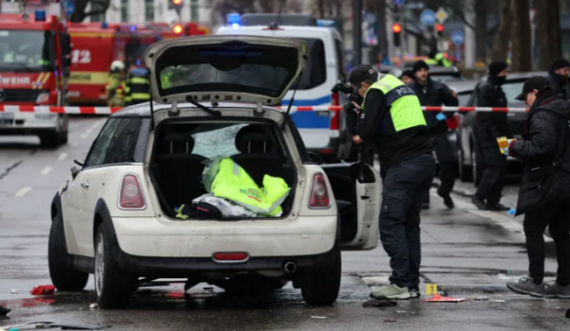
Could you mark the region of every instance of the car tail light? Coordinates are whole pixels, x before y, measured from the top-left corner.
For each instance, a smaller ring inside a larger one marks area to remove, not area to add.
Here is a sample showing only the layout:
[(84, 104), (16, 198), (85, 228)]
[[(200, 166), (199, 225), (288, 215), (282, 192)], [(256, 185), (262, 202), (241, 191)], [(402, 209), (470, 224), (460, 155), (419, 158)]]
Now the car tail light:
[(448, 119), (447, 118), (447, 122), (448, 130), (455, 130), (459, 127), (459, 123), (460, 119), (459, 116), (455, 115)]
[(238, 262), (247, 260), (249, 256), (248, 255), (247, 253), (216, 253), (212, 256), (215, 261), (224, 262)]
[(313, 178), (313, 182), (311, 190), (311, 194), (309, 204), (309, 208), (330, 208), (330, 199), (327, 186), (326, 181), (323, 174), (315, 174)]
[(141, 209), (145, 207), (145, 204), (140, 185), (138, 178), (132, 174), (124, 176), (120, 190), (119, 207), (123, 209)]
[(338, 106), (340, 105), (339, 94), (338, 92), (332, 94), (332, 106)]

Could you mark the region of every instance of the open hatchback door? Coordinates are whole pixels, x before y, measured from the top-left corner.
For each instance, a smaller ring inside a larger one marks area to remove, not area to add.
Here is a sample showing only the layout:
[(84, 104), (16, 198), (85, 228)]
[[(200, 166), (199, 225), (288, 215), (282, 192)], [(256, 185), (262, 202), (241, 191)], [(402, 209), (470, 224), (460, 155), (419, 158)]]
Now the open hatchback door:
[(161, 103), (202, 102), (235, 102), (252, 103), (260, 105), (271, 105), (279, 103), (285, 94), (301, 74), (305, 61), (306, 43), (287, 39), (255, 36), (215, 35), (183, 38), (160, 41), (150, 46), (145, 53), (146, 64), (151, 71), (151, 93), (154, 101)]

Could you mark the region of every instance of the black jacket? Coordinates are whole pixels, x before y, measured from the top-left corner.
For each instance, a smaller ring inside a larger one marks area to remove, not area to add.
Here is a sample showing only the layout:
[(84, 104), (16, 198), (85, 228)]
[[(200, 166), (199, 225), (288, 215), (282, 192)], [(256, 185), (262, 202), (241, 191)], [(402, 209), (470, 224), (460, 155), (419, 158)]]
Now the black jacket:
[(549, 72), (548, 77), (551, 86), (554, 90), (555, 94), (555, 98), (556, 97), (560, 99), (568, 99), (567, 88), (567, 79), (560, 75), (553, 73), (554, 72)]
[(549, 96), (545, 96), (536, 101), (531, 108), (528, 118), (525, 123), (525, 129), (522, 140), (514, 142), (509, 149), (509, 154), (523, 161), (524, 165), (522, 182), (519, 192), (517, 207), (517, 214), (525, 213), (540, 210), (551, 205), (563, 202), (568, 202), (570, 198), (570, 143), (570, 105), (564, 100), (555, 98), (553, 93)]
[[(477, 98), (477, 107), (507, 107), (507, 101), (506, 96), (496, 78), (489, 76), (486, 81), (482, 83), (476, 88)], [(495, 138), (503, 136), (510, 136), (507, 120), (507, 112), (478, 112), (476, 118), (476, 125), (484, 127), (489, 132), (491, 137)]]
[[(416, 94), (422, 106), (442, 106), (442, 105), (455, 107), (459, 105), (458, 99), (453, 95), (448, 86), (442, 83), (434, 81), (429, 77), (427, 85), (423, 85), (416, 81), (409, 84)], [(435, 127), (438, 122), (436, 118), (438, 112), (430, 111), (425, 111), (424, 114), (428, 127), (432, 128)], [(451, 111), (449, 112), (444, 112), (447, 118), (451, 118), (455, 112)]]
[(428, 134), (426, 126), (418, 126), (399, 131), (396, 131), (384, 93), (377, 89), (373, 89), (368, 92), (364, 101), (365, 105), (365, 112), (358, 118), (357, 132), (363, 141), (370, 143), (374, 143), (378, 152), (382, 170), (384, 175), (389, 167), (405, 160), (424, 153), (429, 153), (433, 151), (433, 138)]

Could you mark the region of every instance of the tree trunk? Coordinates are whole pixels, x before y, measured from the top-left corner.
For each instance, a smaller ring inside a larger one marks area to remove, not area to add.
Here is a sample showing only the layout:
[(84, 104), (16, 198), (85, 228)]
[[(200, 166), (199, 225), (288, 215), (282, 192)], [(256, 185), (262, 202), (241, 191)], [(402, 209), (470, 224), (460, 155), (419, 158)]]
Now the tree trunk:
[(552, 61), (561, 56), (560, 18), (559, 1), (536, 1), (536, 8), (537, 22), (538, 34), (536, 40), (539, 47), (539, 69), (543, 70), (547, 68), (550, 68)]
[(475, 22), (476, 56), (477, 61), (486, 62), (487, 58), (488, 37), (487, 28), (487, 16), (486, 1), (479, 0), (475, 2), (475, 10), (476, 22)]
[(531, 32), (529, 16), (529, 0), (511, 0), (511, 9), (513, 13), (513, 23), (511, 33), (513, 43), (512, 48), (512, 66), (511, 70), (515, 72), (532, 71), (531, 50)]
[(501, 21), (499, 29), (497, 35), (495, 39), (493, 50), (492, 60), (496, 60), (505, 61), (507, 57), (509, 45), (511, 38), (511, 27), (513, 23), (513, 18), (511, 8), (511, 0), (506, 1), (506, 2), (501, 15)]

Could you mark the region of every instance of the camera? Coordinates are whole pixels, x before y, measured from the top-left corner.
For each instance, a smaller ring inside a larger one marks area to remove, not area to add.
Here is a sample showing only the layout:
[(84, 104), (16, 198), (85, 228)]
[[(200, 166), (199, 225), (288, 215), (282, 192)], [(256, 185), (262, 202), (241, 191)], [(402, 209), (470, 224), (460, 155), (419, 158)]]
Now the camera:
[(331, 92), (335, 93), (339, 92), (344, 94), (347, 96), (348, 102), (343, 106), (343, 110), (348, 111), (355, 111), (355, 107), (353, 103), (354, 102), (359, 105), (362, 105), (363, 99), (354, 89), (350, 84), (340, 81), (332, 88)]

